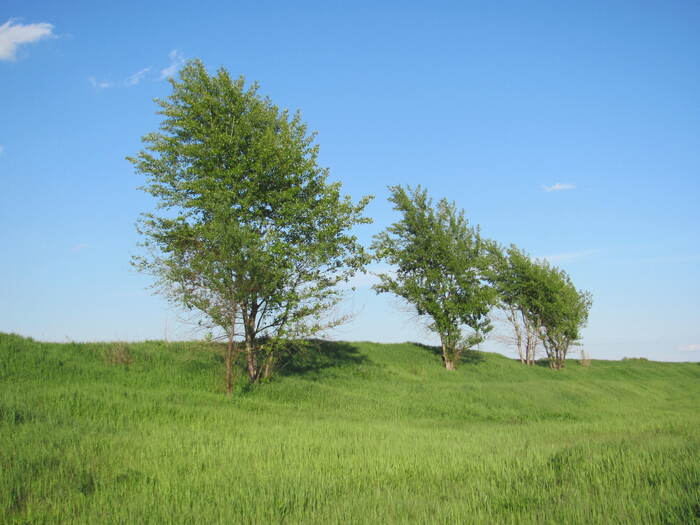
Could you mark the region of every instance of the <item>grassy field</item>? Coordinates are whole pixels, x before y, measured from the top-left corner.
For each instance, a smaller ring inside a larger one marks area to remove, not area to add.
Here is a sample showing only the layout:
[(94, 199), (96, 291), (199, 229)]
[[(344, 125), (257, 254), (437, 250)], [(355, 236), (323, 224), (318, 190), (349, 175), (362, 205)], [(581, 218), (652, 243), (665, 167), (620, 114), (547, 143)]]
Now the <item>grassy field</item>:
[(587, 368), (573, 361), (560, 373), (541, 367), (528, 368), (497, 354), (473, 353), (456, 373), (441, 370), (437, 356), (428, 349), (413, 344), (332, 343), (302, 357), (273, 382), (254, 389), (239, 388), (233, 400), (224, 398), (221, 351), (201, 343), (148, 342), (127, 345), (132, 364), (112, 364), (116, 344), (40, 343), (0, 333), (0, 516), (2, 523), (538, 523), (700, 523), (700, 366), (696, 363), (673, 364), (632, 360), (617, 362), (595, 361)]

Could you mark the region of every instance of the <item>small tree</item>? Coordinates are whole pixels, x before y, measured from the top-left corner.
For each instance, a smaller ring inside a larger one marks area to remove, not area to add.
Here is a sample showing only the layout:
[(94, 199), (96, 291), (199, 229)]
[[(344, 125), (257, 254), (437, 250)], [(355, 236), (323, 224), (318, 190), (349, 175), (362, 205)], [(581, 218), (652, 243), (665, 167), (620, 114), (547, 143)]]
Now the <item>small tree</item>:
[[(484, 279), (488, 258), (478, 228), (470, 227), (462, 211), (457, 211), (455, 205), (442, 198), (435, 207), (425, 191), (419, 187), (414, 189), (392, 186), (390, 200), (402, 215), (401, 219), (376, 236), (372, 246), (378, 260), (383, 260), (397, 267), (395, 275), (380, 274), (380, 284), (373, 286), (377, 293), (392, 292), (415, 307), (417, 313), (430, 319), (430, 328), (440, 337), (443, 363), (446, 369), (454, 370), (460, 361), (462, 352), (478, 344), (491, 327), (488, 317), (489, 310), (495, 299), (495, 291)], [(464, 335), (463, 326), (471, 328), (471, 333)]]
[(536, 322), (539, 337), (545, 349), (551, 368), (560, 369), (564, 367), (567, 354), (571, 346), (578, 343), (581, 338), (581, 329), (586, 325), (593, 298), (589, 292), (577, 290), (566, 272), (551, 265), (545, 261), (539, 261), (530, 267), (529, 276), (525, 284), (524, 294), (528, 316)]
[(340, 184), (327, 182), (328, 170), (317, 166), (318, 147), (298, 113), (291, 115), (257, 94), (257, 83), (246, 89), (243, 77), (233, 81), (224, 68), (211, 77), (197, 59), (183, 66), (178, 80), (171, 79), (172, 93), (166, 100), (157, 100), (163, 120), (159, 131), (144, 136), (145, 149), (130, 159), (137, 171), (148, 178), (143, 189), (157, 199), (162, 214), (146, 213), (139, 220), (139, 231), (145, 238), (146, 255), (133, 258), (137, 268), (156, 276), (157, 291), (176, 304), (198, 312), (207, 326), (221, 329), (227, 340), (227, 393), (231, 393), (234, 344), (242, 336), (250, 383), (270, 375), (274, 369), (277, 341), (290, 337), (307, 337), (340, 322), (343, 318), (328, 319), (328, 313), (342, 296), (336, 285), (363, 268), (369, 258), (350, 230), (357, 224), (371, 222), (361, 214), (371, 197), (364, 197), (357, 205), (340, 193)]
[(536, 263), (516, 246), (512, 245), (505, 251), (493, 242), (490, 250), (492, 261), (490, 272), (490, 279), (498, 292), (498, 306), (505, 314), (505, 319), (513, 334), (512, 339), (521, 362), (530, 365), (534, 365), (539, 339), (539, 319), (533, 316), (528, 307), (528, 293), (533, 289), (531, 281)]

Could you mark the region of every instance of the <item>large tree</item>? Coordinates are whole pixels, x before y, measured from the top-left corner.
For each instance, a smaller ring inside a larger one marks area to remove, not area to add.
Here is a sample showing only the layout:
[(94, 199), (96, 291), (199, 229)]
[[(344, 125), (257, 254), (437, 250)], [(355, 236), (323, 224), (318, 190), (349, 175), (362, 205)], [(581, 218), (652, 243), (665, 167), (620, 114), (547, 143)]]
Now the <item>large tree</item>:
[(171, 79), (172, 94), (156, 101), (163, 117), (159, 130), (142, 138), (146, 147), (130, 160), (147, 181), (143, 189), (157, 199), (157, 212), (142, 214), (138, 224), (147, 251), (133, 260), (138, 268), (155, 276), (157, 289), (173, 302), (199, 313), (206, 324), (222, 331), (227, 340), (227, 392), (231, 392), (232, 363), (237, 342), (242, 338), (249, 380), (253, 383), (269, 375), (274, 368), (277, 342), (283, 338), (308, 337), (342, 320), (328, 315), (342, 296), (338, 284), (363, 268), (369, 258), (350, 230), (357, 224), (371, 222), (362, 215), (370, 196), (354, 204), (348, 196), (342, 196), (340, 184), (327, 182), (328, 170), (317, 165), (318, 148), (298, 112), (292, 115), (259, 95), (257, 83), (246, 87), (244, 78), (233, 79), (223, 67), (211, 76), (201, 61), (195, 59), (183, 66), (178, 79)]
[(443, 365), (449, 370), (454, 370), (460, 361), (462, 352), (477, 345), (490, 329), (488, 313), (495, 299), (494, 289), (485, 280), (488, 263), (486, 244), (481, 238), (478, 228), (470, 227), (462, 211), (457, 210), (455, 204), (443, 199), (435, 205), (424, 189), (392, 186), (390, 200), (401, 214), (401, 219), (376, 236), (372, 246), (377, 258), (397, 267), (395, 274), (381, 274), (379, 284), (374, 287), (378, 293), (389, 292), (396, 294), (414, 307), (418, 314), (430, 318), (429, 327), (440, 337)]

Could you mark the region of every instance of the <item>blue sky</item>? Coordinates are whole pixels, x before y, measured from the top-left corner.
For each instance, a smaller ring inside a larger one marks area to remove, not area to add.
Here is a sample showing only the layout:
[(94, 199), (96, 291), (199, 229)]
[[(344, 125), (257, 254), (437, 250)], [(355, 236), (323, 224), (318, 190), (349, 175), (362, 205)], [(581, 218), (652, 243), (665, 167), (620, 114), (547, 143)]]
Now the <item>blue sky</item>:
[[(364, 243), (396, 218), (386, 200), (388, 184), (423, 184), (433, 196), (453, 198), (485, 235), (550, 259), (570, 273), (576, 285), (592, 292), (595, 300), (583, 344), (597, 359), (637, 356), (668, 360), (700, 360), (700, 5), (696, 2), (481, 2), (429, 3), (238, 2), (44, 2), (4, 0), (0, 12), (0, 329), (48, 340), (99, 340), (194, 337), (191, 327), (178, 322), (179, 314), (147, 290), (149, 279), (132, 271), (128, 260), (137, 250), (136, 217), (154, 204), (136, 188), (143, 182), (124, 158), (140, 150), (140, 137), (158, 126), (153, 99), (170, 93), (166, 79), (187, 59), (198, 57), (212, 70), (220, 66), (261, 83), (261, 91), (282, 106), (300, 110), (312, 129), (317, 129), (322, 161), (351, 196), (376, 195), (367, 211), (376, 222), (357, 231)], [(342, 339), (384, 341), (433, 340), (391, 297), (374, 295), (365, 276), (344, 306), (356, 314), (352, 323), (330, 335)], [(485, 348), (509, 352), (492, 341)]]

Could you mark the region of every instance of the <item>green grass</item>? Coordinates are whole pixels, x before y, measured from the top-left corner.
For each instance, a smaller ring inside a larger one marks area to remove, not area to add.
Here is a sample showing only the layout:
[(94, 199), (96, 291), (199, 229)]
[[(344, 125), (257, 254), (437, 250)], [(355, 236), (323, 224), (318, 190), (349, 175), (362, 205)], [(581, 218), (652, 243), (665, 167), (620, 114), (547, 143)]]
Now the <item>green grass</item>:
[(441, 369), (437, 356), (428, 349), (410, 344), (339, 343), (322, 345), (319, 354), (306, 353), (272, 383), (248, 390), (241, 386), (232, 400), (223, 396), (222, 351), (200, 343), (147, 342), (127, 345), (133, 361), (129, 366), (109, 363), (114, 344), (41, 343), (0, 333), (0, 520), (4, 523), (438, 523), (691, 523), (700, 521), (700, 367), (697, 363), (619, 362), (596, 361), (584, 368), (573, 361), (560, 373), (541, 367), (528, 368), (497, 354), (477, 353), (454, 374)]

